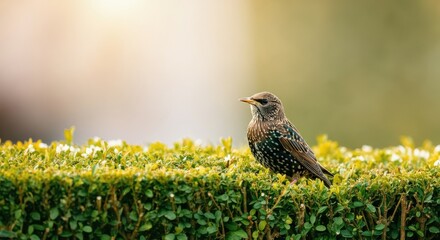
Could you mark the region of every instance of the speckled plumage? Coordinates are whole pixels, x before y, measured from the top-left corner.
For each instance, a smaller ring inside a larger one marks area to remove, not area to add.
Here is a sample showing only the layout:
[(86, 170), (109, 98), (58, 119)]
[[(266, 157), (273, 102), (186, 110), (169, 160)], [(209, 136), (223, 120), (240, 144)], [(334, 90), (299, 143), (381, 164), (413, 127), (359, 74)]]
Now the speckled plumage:
[(296, 128), (285, 116), (283, 106), (279, 98), (268, 92), (254, 94), (254, 95), (248, 98), (244, 98), (239, 100), (251, 104), (252, 119), (249, 124), (247, 131), (248, 140), (251, 151), (258, 162), (275, 172), (287, 175), (295, 181), (297, 177), (304, 176), (321, 179), (328, 188), (332, 184), (324, 174), (333, 175), (318, 163), (313, 152), (301, 136)]

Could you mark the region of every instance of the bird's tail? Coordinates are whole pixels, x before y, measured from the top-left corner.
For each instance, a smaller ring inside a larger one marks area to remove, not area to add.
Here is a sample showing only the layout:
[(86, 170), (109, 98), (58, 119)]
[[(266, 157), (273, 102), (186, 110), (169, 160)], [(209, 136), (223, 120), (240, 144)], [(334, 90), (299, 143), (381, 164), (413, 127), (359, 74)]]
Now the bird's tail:
[(320, 179), (322, 180), (327, 188), (330, 188), (332, 184), (330, 180), (326, 177), (323, 175)]
[(322, 166), (320, 164), (320, 167), (323, 173), (331, 176), (334, 176), (331, 172)]
[(322, 166), (320, 164), (320, 167), (323, 173), (325, 173), (321, 176), (319, 178), (324, 182), (325, 186), (327, 186), (329, 189), (332, 184), (330, 180), (324, 175), (325, 174), (332, 176), (334, 176), (331, 172)]

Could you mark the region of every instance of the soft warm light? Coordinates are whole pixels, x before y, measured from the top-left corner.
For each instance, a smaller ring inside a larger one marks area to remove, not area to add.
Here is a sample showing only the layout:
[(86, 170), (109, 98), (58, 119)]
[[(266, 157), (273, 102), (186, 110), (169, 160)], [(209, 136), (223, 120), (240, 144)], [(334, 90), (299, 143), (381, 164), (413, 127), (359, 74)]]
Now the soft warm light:
[(112, 17), (116, 17), (127, 16), (133, 13), (133, 11), (137, 9), (140, 5), (141, 1), (137, 0), (94, 0), (90, 1), (85, 2), (91, 4), (95, 11), (104, 16)]

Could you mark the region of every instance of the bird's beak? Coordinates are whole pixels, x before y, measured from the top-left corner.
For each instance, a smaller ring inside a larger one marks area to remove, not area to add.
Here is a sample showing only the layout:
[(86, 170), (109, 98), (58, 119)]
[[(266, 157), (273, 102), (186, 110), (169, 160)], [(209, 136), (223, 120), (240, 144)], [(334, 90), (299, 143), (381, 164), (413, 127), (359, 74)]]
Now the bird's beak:
[(245, 97), (247, 98), (240, 98), (239, 100), (246, 103), (254, 105), (257, 103), (256, 101), (249, 97)]

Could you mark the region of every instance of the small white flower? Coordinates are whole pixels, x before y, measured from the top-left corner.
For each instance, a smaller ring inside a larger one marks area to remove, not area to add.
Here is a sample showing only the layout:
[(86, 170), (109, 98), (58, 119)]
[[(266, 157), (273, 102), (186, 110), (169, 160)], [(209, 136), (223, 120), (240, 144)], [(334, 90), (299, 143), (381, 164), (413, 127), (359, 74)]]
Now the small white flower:
[(49, 146), (46, 144), (41, 142), (39, 145), (39, 148), (46, 148)]
[(67, 145), (63, 145), (62, 147), (62, 151), (66, 152), (71, 148)]
[(362, 147), (362, 151), (367, 152), (372, 152), (373, 149), (372, 146), (367, 145), (363, 145)]
[(27, 153), (31, 153), (35, 152), (34, 146), (31, 144), (30, 144), (25, 151)]
[(99, 137), (95, 136), (94, 138), (93, 136), (93, 141), (96, 142), (100, 141), (102, 139)]
[(69, 149), (70, 152), (75, 154), (76, 153), (80, 151), (80, 149), (78, 148), (76, 148), (72, 146), (70, 146)]
[(398, 149), (402, 154), (406, 154), (407, 150), (406, 147), (405, 147), (401, 145), (400, 146), (399, 144)]
[(224, 161), (228, 162), (229, 161), (231, 160), (231, 157), (229, 153), (224, 159)]
[(56, 153), (60, 153), (62, 149), (61, 146), (62, 145), (57, 145), (56, 149)]
[(348, 152), (344, 152), (344, 156), (348, 158), (352, 158), (353, 157), (353, 153), (350, 151), (346, 151)]
[(430, 155), (428, 151), (424, 150), (416, 149), (414, 151), (414, 156), (425, 159), (428, 159)]
[(119, 150), (115, 148), (114, 151), (115, 154), (118, 154), (119, 152)]
[(345, 164), (340, 164), (338, 170), (339, 168), (339, 174), (343, 175), (346, 171)]
[(69, 150), (69, 146), (68, 145), (60, 144), (58, 145), (57, 145), (56, 149), (56, 153), (59, 153), (64, 152), (68, 150)]
[(265, 193), (262, 192), (261, 195), (263, 198), (265, 195)]
[(363, 156), (357, 156), (352, 159), (354, 160), (358, 160), (363, 162), (366, 161), (365, 157)]
[(201, 146), (203, 143), (204, 142), (200, 139), (196, 139), (194, 142), (195, 145), (197, 146)]
[(169, 196), (171, 197), (169, 198), (174, 198), (176, 196), (172, 193), (171, 192)]
[(94, 151), (93, 148), (89, 147), (90, 148), (86, 148), (86, 150), (85, 154), (87, 155), (91, 155), (93, 152)]
[(440, 152), (440, 145), (438, 145), (434, 148), (434, 152)]
[(82, 156), (86, 158), (92, 155), (93, 156), (94, 156), (96, 152), (101, 151), (102, 151), (102, 148), (101, 148), (97, 146), (92, 145), (87, 148), (86, 147), (85, 153), (81, 154)]
[(438, 160), (434, 162), (434, 166), (440, 166), (440, 159), (438, 159)]
[(390, 160), (394, 162), (395, 161), (400, 161), (401, 163), (402, 159), (402, 158), (398, 155), (394, 153), (393, 152), (390, 158)]
[(110, 147), (121, 146), (123, 145), (123, 141), (119, 139), (117, 140), (112, 140), (108, 141), (108, 146)]

